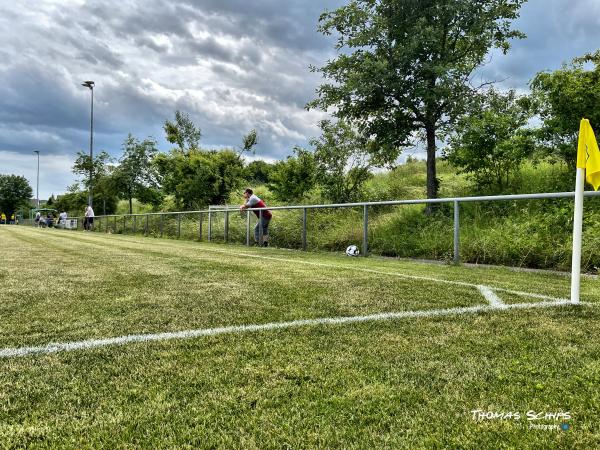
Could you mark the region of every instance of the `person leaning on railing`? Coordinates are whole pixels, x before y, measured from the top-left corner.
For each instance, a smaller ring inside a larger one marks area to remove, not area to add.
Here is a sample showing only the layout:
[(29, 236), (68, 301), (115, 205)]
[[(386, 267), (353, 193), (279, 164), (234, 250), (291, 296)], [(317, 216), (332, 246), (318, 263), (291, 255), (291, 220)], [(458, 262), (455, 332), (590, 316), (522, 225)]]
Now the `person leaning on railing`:
[[(255, 241), (260, 244), (260, 230), (262, 227), (262, 234), (263, 238), (262, 245), (267, 248), (268, 244), (268, 227), (273, 214), (268, 210), (263, 210), (261, 211), (253, 211), (259, 220), (255, 227), (254, 233)], [(265, 208), (266, 206), (263, 200), (254, 194), (252, 189), (249, 188), (245, 190), (243, 195), (246, 201), (240, 208), (240, 212), (250, 208)]]

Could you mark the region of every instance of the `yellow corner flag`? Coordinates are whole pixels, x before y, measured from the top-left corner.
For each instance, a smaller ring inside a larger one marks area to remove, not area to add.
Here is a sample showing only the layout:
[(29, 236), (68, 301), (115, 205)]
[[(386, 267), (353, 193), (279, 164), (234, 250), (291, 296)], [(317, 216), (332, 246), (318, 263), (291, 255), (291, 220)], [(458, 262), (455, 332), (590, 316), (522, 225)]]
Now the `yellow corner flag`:
[(582, 119), (580, 123), (580, 127), (578, 144), (577, 163), (577, 168), (582, 168), (586, 170), (586, 181), (594, 187), (594, 190), (598, 190), (600, 186), (600, 151), (592, 128), (588, 119)]

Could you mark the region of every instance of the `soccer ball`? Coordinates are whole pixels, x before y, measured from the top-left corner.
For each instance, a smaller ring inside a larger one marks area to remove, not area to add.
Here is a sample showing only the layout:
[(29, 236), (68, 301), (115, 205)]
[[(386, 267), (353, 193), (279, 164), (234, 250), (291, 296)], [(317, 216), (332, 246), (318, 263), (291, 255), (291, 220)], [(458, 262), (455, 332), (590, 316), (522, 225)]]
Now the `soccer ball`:
[(354, 257), (359, 256), (359, 252), (360, 253), (358, 248), (356, 245), (352, 245), (346, 248), (346, 255)]

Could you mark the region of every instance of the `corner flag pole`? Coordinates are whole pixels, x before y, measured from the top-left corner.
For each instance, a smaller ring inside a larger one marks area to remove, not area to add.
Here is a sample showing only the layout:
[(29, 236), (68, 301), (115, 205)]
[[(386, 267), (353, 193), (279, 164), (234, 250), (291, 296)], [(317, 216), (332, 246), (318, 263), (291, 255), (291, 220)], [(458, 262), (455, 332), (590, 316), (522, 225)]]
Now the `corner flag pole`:
[(585, 168), (577, 168), (574, 211), (573, 234), (572, 264), (571, 279), (571, 304), (578, 304), (580, 295), (581, 250), (582, 244), (582, 228), (584, 192)]
[(580, 123), (580, 127), (578, 139), (577, 158), (576, 166), (577, 168), (574, 210), (573, 235), (572, 265), (571, 280), (571, 304), (579, 304), (580, 290), (581, 252), (582, 244), (582, 227), (584, 192), (584, 187), (585, 181), (591, 184), (596, 192), (600, 187), (600, 150), (593, 131), (588, 119), (582, 119)]

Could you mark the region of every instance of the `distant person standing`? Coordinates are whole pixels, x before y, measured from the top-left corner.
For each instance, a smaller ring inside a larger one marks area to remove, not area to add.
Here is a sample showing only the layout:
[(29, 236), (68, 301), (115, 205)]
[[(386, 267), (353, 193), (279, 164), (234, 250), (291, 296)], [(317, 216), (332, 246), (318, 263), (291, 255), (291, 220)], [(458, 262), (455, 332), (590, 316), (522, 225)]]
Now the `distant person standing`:
[(39, 227), (41, 226), (40, 222), (41, 218), (41, 214), (38, 210), (35, 217), (35, 224)]
[(66, 221), (68, 216), (66, 212), (67, 211), (63, 211), (59, 214), (58, 221), (58, 225), (61, 227), (66, 227)]
[[(262, 245), (267, 248), (268, 244), (268, 228), (273, 214), (268, 210), (263, 210), (261, 211), (253, 211), (259, 220), (255, 227), (254, 232), (255, 242), (260, 243), (260, 232), (262, 227), (262, 234), (263, 238)], [(244, 197), (246, 201), (239, 209), (243, 211), (249, 208), (265, 208), (266, 206), (263, 200), (254, 194), (252, 189), (249, 188), (244, 191)]]
[(93, 209), (89, 204), (86, 208), (85, 213), (84, 225), (84, 229), (88, 231), (93, 231), (94, 213)]

